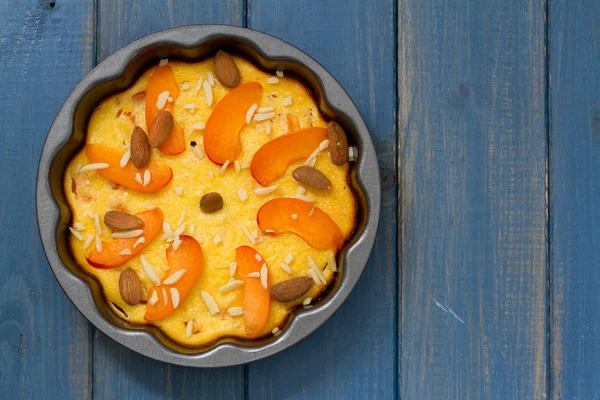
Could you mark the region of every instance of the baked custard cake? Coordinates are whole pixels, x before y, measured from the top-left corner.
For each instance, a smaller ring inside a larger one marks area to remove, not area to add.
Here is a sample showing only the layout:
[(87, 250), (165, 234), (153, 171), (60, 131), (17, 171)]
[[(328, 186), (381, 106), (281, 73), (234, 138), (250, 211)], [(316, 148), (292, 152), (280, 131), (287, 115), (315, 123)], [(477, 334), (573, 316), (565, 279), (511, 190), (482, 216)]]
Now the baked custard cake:
[(134, 324), (153, 324), (173, 340), (187, 346), (203, 346), (224, 337), (255, 338), (278, 333), (293, 307), (309, 305), (332, 281), (337, 270), (336, 255), (355, 228), (356, 201), (348, 180), (349, 164), (356, 156), (356, 149), (349, 147), (343, 130), (337, 123), (325, 121), (307, 87), (279, 71), (274, 75), (262, 71), (245, 59), (220, 51), (212, 58), (194, 63), (165, 60), (144, 72), (131, 87), (102, 101), (90, 116), (84, 148), (72, 158), (64, 174), (64, 187), (73, 218), (70, 234), (71, 252), (80, 266), (99, 281), (108, 304), (118, 316)]

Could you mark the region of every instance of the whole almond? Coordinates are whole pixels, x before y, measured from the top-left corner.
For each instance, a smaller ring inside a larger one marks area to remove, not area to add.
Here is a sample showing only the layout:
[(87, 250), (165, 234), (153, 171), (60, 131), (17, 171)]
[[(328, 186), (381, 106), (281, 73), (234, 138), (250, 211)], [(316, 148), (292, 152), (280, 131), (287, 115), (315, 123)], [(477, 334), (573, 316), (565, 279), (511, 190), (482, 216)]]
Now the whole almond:
[(331, 182), (326, 175), (319, 170), (313, 167), (307, 166), (301, 166), (293, 170), (292, 175), (295, 180), (300, 183), (311, 188), (322, 190), (326, 189), (330, 189), (332, 186)]
[(205, 213), (211, 213), (220, 210), (223, 206), (223, 198), (219, 193), (215, 192), (211, 192), (206, 194), (201, 198), (200, 205), (201, 210)]
[(328, 125), (329, 151), (331, 160), (334, 165), (341, 165), (345, 164), (348, 160), (348, 144), (346, 135), (344, 131), (341, 126), (334, 121), (330, 121)]
[(142, 128), (137, 126), (133, 129), (132, 133), (130, 145), (131, 159), (133, 163), (136, 168), (142, 168), (146, 166), (150, 159), (151, 153), (151, 148), (148, 140), (148, 136)]
[(227, 53), (221, 50), (219, 50), (215, 56), (214, 60), (215, 62), (215, 75), (219, 82), (224, 86), (232, 88), (238, 85), (241, 79), (239, 71), (232, 57)]
[(130, 305), (134, 305), (138, 304), (141, 300), (143, 295), (141, 283), (139, 278), (136, 272), (131, 268), (126, 268), (121, 272), (119, 280), (119, 288), (120, 294), (122, 298), (126, 303)]
[(167, 139), (173, 130), (174, 122), (172, 114), (167, 110), (161, 110), (156, 116), (150, 129), (148, 136), (148, 140), (151, 147), (154, 148), (160, 147)]
[(118, 211), (112, 210), (105, 213), (104, 217), (104, 221), (105, 225), (115, 231), (124, 231), (128, 230), (139, 229), (144, 226), (144, 221), (140, 218), (123, 211)]
[(313, 279), (309, 277), (296, 277), (276, 284), (271, 287), (270, 292), (273, 299), (279, 302), (287, 302), (295, 300), (302, 296), (312, 287)]

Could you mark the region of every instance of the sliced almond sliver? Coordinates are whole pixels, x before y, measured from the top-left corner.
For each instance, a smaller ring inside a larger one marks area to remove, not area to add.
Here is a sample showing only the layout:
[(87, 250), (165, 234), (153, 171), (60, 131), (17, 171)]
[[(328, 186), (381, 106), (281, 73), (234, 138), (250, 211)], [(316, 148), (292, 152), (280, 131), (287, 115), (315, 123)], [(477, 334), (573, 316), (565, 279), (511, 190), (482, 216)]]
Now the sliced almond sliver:
[(286, 273), (291, 274), (292, 274), (292, 271), (289, 265), (285, 263), (280, 263), (280, 266)]
[(183, 222), (185, 223), (180, 224), (179, 228), (172, 234), (179, 237), (185, 230), (187, 223)]
[(162, 110), (166, 104), (170, 96), (170, 93), (167, 91), (162, 91), (158, 96), (156, 105), (159, 110)]
[(140, 260), (146, 275), (156, 286), (160, 286), (161, 285), (161, 281), (153, 267), (151, 266), (144, 255), (140, 255)]
[(199, 78), (195, 87), (193, 91), (193, 94), (194, 96), (198, 94), (198, 93), (202, 87), (203, 81), (203, 77), (199, 77)]
[(314, 270), (313, 269), (309, 269), (308, 272), (309, 276), (313, 279), (314, 283), (319, 286), (322, 286), (322, 284), (319, 278), (316, 274)]
[(289, 252), (285, 259), (285, 263), (288, 264), (290, 264), (293, 260), (293, 255), (290, 253)]
[(101, 235), (102, 233), (102, 228), (100, 223), (98, 214), (96, 212), (93, 216), (95, 226), (97, 235)]
[(186, 272), (186, 269), (182, 269), (174, 273), (164, 280), (162, 283), (166, 285), (171, 285), (177, 283), (183, 276)]
[(152, 295), (148, 301), (148, 304), (152, 306), (156, 304), (158, 301), (158, 296), (156, 291), (153, 291)]
[(266, 265), (267, 264), (263, 264), (262, 268), (261, 266), (260, 275), (261, 283), (262, 287), (266, 290), (268, 289), (268, 269)]
[(244, 281), (240, 280), (231, 280), (226, 284), (220, 287), (219, 290), (222, 293), (226, 293), (236, 289), (240, 287), (244, 284)]
[(226, 160), (221, 167), (218, 172), (218, 175), (223, 175), (225, 172), (230, 162), (228, 161), (230, 160)]
[(186, 337), (191, 337), (193, 328), (193, 320), (189, 320), (186, 325)]
[(248, 125), (251, 121), (254, 114), (258, 108), (258, 104), (255, 103), (251, 105), (247, 111), (246, 116), (246, 122)]
[(258, 122), (268, 120), (273, 118), (276, 114), (273, 112), (268, 112), (264, 113), (260, 113), (254, 114), (254, 115), (253, 119)]
[(332, 271), (335, 272), (337, 271), (337, 264), (334, 253), (333, 255), (332, 253), (329, 258), (329, 261)]
[(145, 170), (143, 180), (143, 186), (146, 186), (150, 183), (151, 179), (151, 175), (150, 170)]
[(171, 298), (173, 303), (173, 307), (176, 308), (178, 307), (180, 300), (180, 294), (177, 288), (170, 288)]
[(273, 185), (275, 186), (264, 187), (256, 188), (253, 192), (257, 195), (266, 195), (271, 193), (275, 190), (277, 189), (277, 185)]
[(103, 248), (101, 240), (99, 234), (96, 234), (95, 238), (96, 244), (96, 248), (97, 252), (102, 252), (102, 248)]
[(182, 243), (182, 240), (178, 237), (177, 236), (173, 242), (172, 247), (173, 245), (174, 250), (178, 250)]
[(251, 243), (254, 245), (256, 244), (256, 240), (251, 234), (245, 226), (241, 226), (242, 229), (244, 233)]
[(243, 310), (242, 307), (231, 307), (228, 309), (228, 313), (232, 316), (239, 316), (243, 314)]
[(94, 235), (90, 234), (91, 235), (88, 235), (84, 243), (83, 248), (85, 249), (89, 248), (94, 240)]
[(69, 227), (69, 229), (74, 237), (78, 240), (81, 241), (83, 241), (83, 236), (75, 229), (71, 227)]
[(316, 264), (314, 260), (313, 260), (311, 256), (309, 256), (307, 258), (308, 260), (308, 264), (313, 271), (314, 271), (317, 276), (321, 281), (324, 284), (328, 283), (327, 282), (322, 272)]
[(166, 288), (162, 288), (163, 300), (164, 305), (166, 306), (168, 303), (168, 296)]
[(141, 236), (144, 232), (144, 231), (140, 229), (136, 229), (134, 230), (115, 232), (114, 232), (110, 235), (114, 238), (121, 239), (133, 238)]
[(95, 170), (105, 169), (109, 167), (109, 164), (105, 163), (92, 163), (94, 164), (89, 164), (82, 167), (79, 171), (80, 172), (84, 172), (88, 171)]
[(219, 312), (219, 309), (214, 299), (208, 292), (202, 290), (201, 294), (204, 301), (208, 308), (210, 313), (213, 315)]
[(213, 96), (212, 87), (208, 81), (204, 81), (203, 85), (205, 93), (206, 101), (208, 106), (211, 106), (213, 101)]
[(129, 148), (124, 154), (120, 161), (120, 167), (123, 168), (127, 165), (131, 157), (131, 151)]
[(248, 197), (246, 192), (243, 188), (239, 188), (237, 191), (238, 199), (239, 197), (240, 201), (244, 202)]

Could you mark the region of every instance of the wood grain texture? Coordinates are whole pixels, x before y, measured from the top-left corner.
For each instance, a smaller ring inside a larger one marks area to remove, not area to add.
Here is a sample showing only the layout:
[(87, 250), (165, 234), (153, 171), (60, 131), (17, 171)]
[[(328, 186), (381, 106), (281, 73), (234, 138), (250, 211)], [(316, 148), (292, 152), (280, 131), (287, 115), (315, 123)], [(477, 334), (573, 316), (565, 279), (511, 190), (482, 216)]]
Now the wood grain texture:
[(69, 301), (57, 283), (46, 260), (40, 241), (35, 212), (35, 190), (38, 160), (46, 134), (58, 109), (73, 87), (91, 67), (93, 47), (93, 1), (63, 0), (51, 7), (44, 1), (23, 0), (18, 2), (0, 1), (0, 117), (2, 143), (0, 153), (0, 277), (0, 399), (61, 398), (91, 398), (91, 362), (90, 326)]
[(507, 0), (500, 2), (429, 0), (401, 0), (399, 8), (399, 41), (400, 151), (402, 230), (400, 237), (402, 264), (401, 298), (400, 389), (401, 399), (544, 399), (547, 395), (547, 278), (546, 179), (547, 139), (545, 125), (545, 9), (542, 1)]
[(375, 247), (365, 272), (352, 294), (336, 314), (318, 330), (302, 342), (279, 354), (248, 366), (248, 392), (251, 399), (293, 399), (297, 398), (318, 399), (326, 398), (347, 399), (386, 399), (396, 397), (395, 364), (396, 286), (397, 198), (394, 176), (396, 157), (396, 141), (395, 114), (396, 106), (395, 75), (395, 1), (366, 1), (356, 0), (328, 2), (313, 0), (286, 2), (271, 0), (248, 0), (248, 27), (266, 32), (289, 42), (312, 56), (333, 74), (345, 88), (357, 104), (371, 131), (382, 168), (383, 190), (381, 225)]
[(125, 348), (103, 334), (96, 330), (94, 366), (94, 398), (107, 400), (122, 399), (203, 399), (211, 400), (220, 399), (243, 399), (244, 387), (244, 374), (243, 367), (208, 369), (188, 368), (176, 366), (153, 360)]
[(102, 61), (111, 54), (127, 44), (152, 33), (179, 26), (194, 24), (225, 24), (242, 26), (244, 22), (245, 6), (244, 0), (212, 0), (208, 1), (180, 0), (98, 0), (98, 13), (97, 54), (98, 62)]
[[(146, 358), (126, 349), (96, 330), (94, 346), (94, 397), (100, 399), (127, 398), (145, 399), (158, 398), (226, 399), (241, 398), (244, 392), (244, 367), (216, 369), (200, 369), (182, 368), (169, 365)], [(244, 4), (239, 0), (223, 1), (166, 1), (155, 0), (147, 1), (99, 0), (98, 6), (99, 18), (99, 26), (97, 42), (97, 53), (99, 62), (123, 46), (145, 35), (176, 26), (200, 23), (220, 23), (238, 25), (243, 24)]]
[(600, 246), (600, 211), (598, 204), (600, 197), (600, 39), (600, 2), (593, 0), (574, 2), (563, 0), (554, 0), (549, 3), (550, 41), (550, 114), (551, 118), (550, 143), (550, 199), (552, 288), (551, 333), (552, 399), (600, 399)]

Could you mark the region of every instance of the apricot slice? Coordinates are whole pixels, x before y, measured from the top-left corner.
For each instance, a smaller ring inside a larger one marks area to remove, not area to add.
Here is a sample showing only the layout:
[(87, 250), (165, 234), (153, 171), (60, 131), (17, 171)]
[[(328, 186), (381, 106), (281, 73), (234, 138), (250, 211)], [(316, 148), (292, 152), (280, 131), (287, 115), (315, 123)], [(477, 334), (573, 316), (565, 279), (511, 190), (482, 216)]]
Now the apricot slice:
[[(169, 267), (168, 275), (163, 279), (163, 283), (159, 286), (153, 286), (148, 293), (148, 300), (155, 296), (158, 300), (153, 304), (147, 303), (144, 319), (150, 322), (161, 320), (173, 313), (175, 309), (170, 288), (176, 289), (179, 294), (179, 308), (198, 280), (203, 267), (203, 256), (201, 247), (195, 239), (189, 236), (180, 236), (182, 243), (176, 251), (171, 245), (166, 251), (166, 256)], [(172, 276), (184, 268), (186, 270), (183, 274), (175, 283), (169, 284), (165, 283)], [(165, 305), (163, 288), (167, 294), (168, 298)]]
[(251, 273), (260, 272), (265, 260), (257, 261), (258, 252), (250, 246), (241, 246), (236, 249), (236, 254), (237, 272), (244, 281), (243, 292), (243, 305), (246, 334), (251, 337), (259, 335), (265, 326), (268, 320), (270, 307), (270, 293), (267, 286), (267, 290), (262, 286), (260, 278), (247, 277)]
[(251, 164), (251, 172), (256, 181), (263, 186), (267, 186), (276, 179), (284, 174), (289, 164), (295, 161), (308, 158), (317, 148), (322, 142), (328, 138), (327, 128), (315, 127), (299, 130), (287, 135), (281, 136), (268, 142), (258, 149), (253, 158)]
[[(148, 132), (157, 114), (162, 110), (167, 110), (173, 114), (174, 103), (178, 96), (179, 92), (179, 88), (172, 71), (170, 67), (167, 65), (158, 68), (150, 79), (146, 92), (146, 102), (145, 106), (147, 131)], [(179, 154), (185, 150), (185, 137), (182, 129), (176, 122), (172, 131), (166, 141), (159, 149), (163, 154), (174, 155)], [(174, 102), (167, 101), (162, 109), (158, 108), (157, 103), (159, 95), (164, 91), (168, 91)]]
[(179, 93), (179, 86), (178, 86), (170, 66), (166, 65), (167, 66), (158, 67), (150, 79), (146, 91), (146, 102), (145, 106), (147, 130), (149, 130), (156, 116), (161, 110), (158, 108), (157, 103), (159, 96), (163, 91), (167, 91), (173, 99), (173, 102), (166, 102), (163, 109), (168, 110), (172, 112), (174, 102), (177, 98)]
[(323, 211), (316, 207), (312, 204), (295, 198), (279, 198), (268, 201), (260, 208), (257, 215), (257, 221), (259, 227), (263, 233), (276, 235), (287, 232), (291, 232), (296, 234), (302, 238), (316, 250), (340, 249), (344, 242), (344, 237), (338, 225)]
[(158, 148), (162, 153), (169, 155), (176, 155), (182, 153), (185, 149), (185, 137), (183, 129), (176, 123), (175, 123), (170, 136), (166, 139), (165, 143)]
[[(134, 258), (148, 246), (161, 230), (163, 221), (163, 216), (162, 211), (158, 208), (145, 211), (135, 215), (144, 221), (143, 232), (141, 236), (133, 238), (121, 239), (113, 239), (106, 241), (102, 241), (102, 251), (99, 253), (95, 247), (91, 250), (86, 260), (93, 268), (108, 269), (118, 267), (124, 264)], [(134, 245), (142, 236), (145, 240), (142, 244), (138, 244), (134, 249)], [(123, 250), (130, 249), (131, 254), (125, 255), (120, 254)]]
[[(145, 168), (141, 169), (136, 168), (131, 162), (121, 169), (120, 165), (120, 161), (124, 153), (120, 151), (101, 144), (87, 144), (85, 148), (87, 156), (92, 163), (107, 163), (110, 167), (97, 170), (101, 175), (125, 187), (139, 192), (152, 193), (159, 191), (169, 183), (172, 177), (172, 169), (165, 163), (158, 160), (153, 160), (148, 163)], [(140, 174), (142, 179), (146, 170), (150, 170), (150, 181), (148, 185), (144, 186), (136, 180), (136, 174)]]
[(233, 162), (238, 156), (241, 151), (241, 146), (239, 140), (239, 132), (246, 123), (246, 115), (249, 108), (254, 104), (260, 104), (262, 93), (262, 86), (258, 83), (254, 82), (250, 82), (239, 86), (227, 94), (215, 107), (206, 124), (204, 132), (204, 145), (207, 156), (215, 163), (221, 165), (228, 161)]

